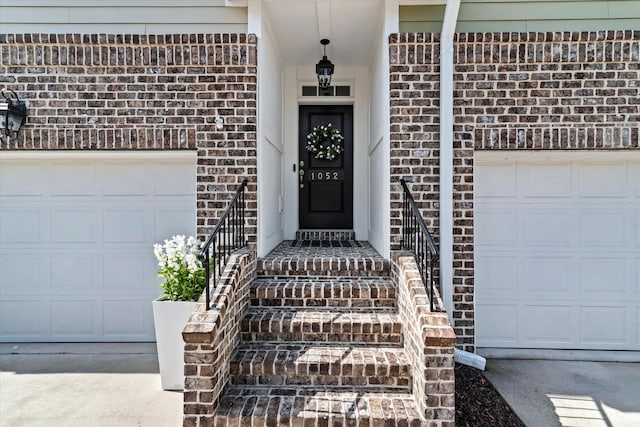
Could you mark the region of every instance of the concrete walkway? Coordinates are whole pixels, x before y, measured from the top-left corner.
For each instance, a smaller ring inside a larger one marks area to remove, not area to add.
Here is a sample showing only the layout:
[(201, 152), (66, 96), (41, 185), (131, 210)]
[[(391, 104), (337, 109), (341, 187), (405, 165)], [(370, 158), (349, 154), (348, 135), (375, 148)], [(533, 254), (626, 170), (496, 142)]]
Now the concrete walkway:
[(640, 426), (640, 363), (590, 362), (574, 361), (487, 359), (486, 376), (528, 427), (579, 426), (596, 426), (635, 427)]
[[(182, 425), (182, 394), (178, 392), (166, 392), (161, 389), (155, 344), (0, 344), (0, 427), (25, 426), (130, 426), (177, 427)], [(529, 427), (574, 426), (640, 426), (640, 363), (583, 362), (573, 361), (537, 360), (488, 359), (485, 374), (521, 418)]]
[(0, 425), (4, 427), (25, 426), (124, 426), (176, 427), (182, 425), (182, 393), (162, 391), (154, 343), (148, 344), (0, 344)]

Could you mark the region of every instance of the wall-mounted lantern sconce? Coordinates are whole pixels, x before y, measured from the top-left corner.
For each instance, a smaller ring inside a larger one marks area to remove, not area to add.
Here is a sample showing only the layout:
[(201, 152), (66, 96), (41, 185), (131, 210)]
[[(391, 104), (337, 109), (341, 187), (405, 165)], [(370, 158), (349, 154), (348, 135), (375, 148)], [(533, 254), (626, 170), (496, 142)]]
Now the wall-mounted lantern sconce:
[(27, 109), (26, 105), (12, 89), (3, 89), (0, 94), (4, 97), (4, 101), (0, 101), (0, 130), (4, 131), (5, 136), (13, 132), (17, 135), (25, 121), (27, 116)]
[(322, 39), (321, 42), (324, 48), (324, 54), (322, 58), (316, 65), (316, 72), (318, 80), (318, 84), (320, 89), (326, 89), (330, 87), (331, 79), (332, 75), (334, 72), (334, 64), (327, 58), (326, 53), (326, 46), (331, 42), (327, 39)]

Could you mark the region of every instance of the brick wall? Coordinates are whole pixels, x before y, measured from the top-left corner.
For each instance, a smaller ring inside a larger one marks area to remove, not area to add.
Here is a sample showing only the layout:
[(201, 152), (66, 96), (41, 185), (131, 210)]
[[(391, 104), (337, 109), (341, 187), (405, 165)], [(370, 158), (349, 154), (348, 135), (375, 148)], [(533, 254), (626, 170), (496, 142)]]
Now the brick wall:
[[(250, 179), (247, 195), (249, 240), (256, 240), (256, 38), (251, 35), (235, 34), (133, 35), (25, 34), (21, 35), (0, 35), (0, 88), (12, 89), (27, 102), (29, 113), (26, 124), (17, 139), (4, 138), (0, 143), (0, 150), (197, 150), (197, 233), (202, 239), (215, 224), (242, 178)], [(213, 121), (217, 113), (225, 118), (224, 130), (217, 130)]]
[[(412, 392), (422, 414), (428, 420), (433, 420), (431, 426), (455, 426), (455, 380), (453, 350), (455, 335), (445, 312), (432, 313), (430, 309), (429, 298), (414, 258), (410, 253), (397, 251), (392, 254), (391, 278), (396, 288), (398, 314), (402, 322), (402, 331), (405, 342), (404, 346), (412, 366)], [(438, 296), (437, 306), (442, 306), (442, 302)]]
[[(453, 271), (454, 327), (460, 347), (472, 351), (474, 346), (473, 245), (473, 150), (550, 150), (639, 149), (640, 95), (640, 31), (612, 31), (577, 33), (459, 33), (455, 42), (454, 101), (454, 261)], [(401, 204), (400, 177), (414, 183), (410, 186), (437, 240), (438, 235), (439, 163), (439, 34), (398, 34), (390, 36), (391, 132), (391, 239), (397, 245), (400, 236)]]
[(249, 287), (255, 276), (256, 257), (255, 251), (241, 250), (232, 255), (214, 291), (211, 301), (211, 310), (206, 310), (205, 295), (203, 294), (183, 331), (183, 338), (185, 342), (184, 358), (185, 366), (184, 407), (184, 426), (210, 425), (222, 394), (230, 378), (230, 358), (240, 341), (240, 323), (249, 304)]

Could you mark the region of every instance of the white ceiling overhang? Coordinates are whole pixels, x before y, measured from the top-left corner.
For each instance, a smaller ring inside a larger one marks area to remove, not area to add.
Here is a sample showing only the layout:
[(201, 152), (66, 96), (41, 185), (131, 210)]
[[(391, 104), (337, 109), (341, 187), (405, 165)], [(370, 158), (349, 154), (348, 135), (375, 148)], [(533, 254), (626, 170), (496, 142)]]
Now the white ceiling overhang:
[[(321, 58), (323, 50), (319, 40), (326, 38), (330, 40), (330, 44), (327, 48), (327, 57), (338, 67), (369, 66), (376, 44), (380, 42), (379, 30), (384, 17), (386, 0), (255, 0), (261, 4), (262, 12), (262, 19), (266, 20), (282, 55), (285, 65), (294, 66), (312, 66)], [(398, 5), (445, 5), (448, 0), (396, 0)], [(249, 0), (225, 0), (227, 7), (251, 7)]]
[(316, 63), (322, 56), (321, 39), (326, 38), (330, 40), (326, 56), (338, 67), (357, 66), (366, 66), (370, 63), (375, 45), (379, 41), (378, 34), (384, 8), (384, 0), (263, 0), (263, 5), (270, 28), (280, 48), (285, 64), (297, 66), (308, 66)]

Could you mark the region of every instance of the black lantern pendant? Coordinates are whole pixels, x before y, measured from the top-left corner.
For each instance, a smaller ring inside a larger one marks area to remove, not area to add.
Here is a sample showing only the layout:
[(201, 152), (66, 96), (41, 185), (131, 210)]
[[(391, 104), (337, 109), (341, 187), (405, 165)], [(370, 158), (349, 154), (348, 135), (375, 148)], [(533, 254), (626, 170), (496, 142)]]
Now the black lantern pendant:
[(8, 135), (13, 132), (17, 134), (20, 130), (27, 116), (27, 108), (25, 103), (19, 99), (18, 95), (12, 89), (3, 89), (1, 93), (5, 100), (6, 101), (0, 102), (0, 130), (4, 131), (5, 135)]
[(332, 74), (334, 73), (334, 66), (331, 61), (327, 59), (326, 52), (326, 46), (331, 42), (327, 39), (322, 39), (321, 42), (324, 48), (324, 54), (322, 58), (316, 65), (316, 72), (318, 80), (318, 84), (320, 89), (327, 89), (330, 87)]

